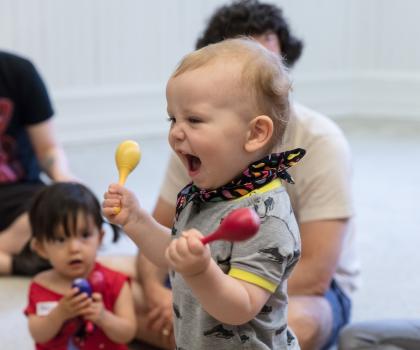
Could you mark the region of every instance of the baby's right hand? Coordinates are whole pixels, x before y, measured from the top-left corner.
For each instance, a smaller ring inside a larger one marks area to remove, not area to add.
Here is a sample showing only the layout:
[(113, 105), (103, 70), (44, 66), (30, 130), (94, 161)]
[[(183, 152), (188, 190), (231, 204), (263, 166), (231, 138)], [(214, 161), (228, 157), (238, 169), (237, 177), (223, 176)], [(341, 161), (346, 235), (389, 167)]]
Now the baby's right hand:
[(103, 209), (103, 213), (111, 223), (118, 225), (124, 226), (131, 221), (136, 220), (135, 216), (139, 213), (140, 210), (138, 201), (135, 195), (130, 191), (124, 187), (118, 184), (111, 184), (108, 189), (108, 191), (104, 193)]
[(65, 321), (75, 317), (80, 316), (85, 308), (89, 307), (92, 302), (88, 295), (85, 293), (80, 293), (79, 288), (73, 288), (67, 292), (60, 300), (57, 307), (60, 314), (64, 322)]

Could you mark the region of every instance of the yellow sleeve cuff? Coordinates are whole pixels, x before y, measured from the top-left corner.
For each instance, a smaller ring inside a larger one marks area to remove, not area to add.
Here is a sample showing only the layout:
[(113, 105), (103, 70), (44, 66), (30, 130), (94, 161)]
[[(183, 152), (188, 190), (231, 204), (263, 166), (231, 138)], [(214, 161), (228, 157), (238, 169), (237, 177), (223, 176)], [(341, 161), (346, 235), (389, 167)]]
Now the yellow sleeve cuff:
[(250, 272), (246, 271), (236, 268), (232, 267), (229, 272), (228, 275), (235, 278), (254, 284), (270, 292), (270, 293), (274, 293), (277, 287), (277, 285), (268, 280), (261, 277)]

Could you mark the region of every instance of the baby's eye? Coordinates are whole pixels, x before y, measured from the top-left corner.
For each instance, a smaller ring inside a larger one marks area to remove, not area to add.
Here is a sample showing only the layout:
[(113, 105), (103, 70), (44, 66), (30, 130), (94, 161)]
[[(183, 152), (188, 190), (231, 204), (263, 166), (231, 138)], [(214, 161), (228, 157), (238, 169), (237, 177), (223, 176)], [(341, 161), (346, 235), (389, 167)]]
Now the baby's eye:
[(92, 233), (88, 231), (84, 231), (86, 232), (83, 232), (81, 236), (82, 236), (83, 239), (87, 239), (91, 237), (92, 235)]
[(57, 236), (59, 237), (54, 237), (53, 242), (59, 244), (61, 244), (65, 242), (66, 241), (66, 237), (62, 236)]
[(197, 117), (191, 116), (193, 117), (188, 117), (188, 121), (192, 124), (196, 124), (201, 123), (201, 119), (200, 119)]
[(174, 124), (176, 121), (175, 117), (168, 116), (167, 119), (167, 121), (171, 123), (172, 124)]

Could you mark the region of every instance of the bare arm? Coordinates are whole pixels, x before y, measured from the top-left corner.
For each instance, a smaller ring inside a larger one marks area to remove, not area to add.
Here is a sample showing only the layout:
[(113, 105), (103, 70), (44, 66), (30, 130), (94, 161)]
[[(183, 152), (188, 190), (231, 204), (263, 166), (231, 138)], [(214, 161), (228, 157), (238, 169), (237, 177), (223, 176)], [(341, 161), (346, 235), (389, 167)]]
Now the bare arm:
[[(165, 251), (171, 240), (170, 231), (168, 228), (158, 223), (151, 215), (141, 208), (135, 195), (126, 188), (117, 184), (112, 184), (104, 195), (103, 212), (108, 219), (113, 223), (117, 225), (121, 225), (123, 229), (127, 234), (142, 251), (151, 262), (163, 268), (167, 267), (166, 261), (164, 257)], [(120, 207), (118, 214), (115, 210)]]
[(237, 279), (223, 273), (223, 272), (212, 259), (208, 268), (204, 273), (191, 277), (184, 277), (186, 282), (190, 287), (204, 309), (216, 319), (223, 323), (234, 325), (238, 325), (243, 324), (253, 319), (260, 311), (270, 296), (269, 292), (257, 286)]
[(300, 260), (290, 277), (288, 281), (288, 291), (289, 295), (324, 295), (328, 289), (333, 275), (336, 270), (339, 258), (341, 253), (343, 241), (349, 225), (349, 219), (338, 219), (336, 220), (323, 220), (304, 223), (300, 224), (300, 229), (302, 244), (302, 255)]
[(192, 229), (183, 232), (180, 238), (172, 241), (166, 252), (166, 257), (170, 266), (176, 271), (181, 274), (204, 309), (211, 315), (218, 320), (224, 323), (235, 325), (243, 324), (254, 318), (264, 305), (270, 296), (269, 292), (255, 285), (237, 279), (225, 274), (211, 257), (209, 247), (202, 244), (199, 238), (204, 237), (197, 230)]
[[(149, 288), (152, 294), (156, 287), (161, 286), (167, 274), (167, 269), (160, 268), (153, 264), (139, 251), (138, 256), (138, 276), (147, 295)], [(161, 197), (159, 197), (152, 215), (156, 220), (158, 222), (162, 225), (169, 228), (172, 227), (175, 211), (175, 207), (171, 204), (166, 201)]]
[(129, 343), (134, 337), (137, 329), (134, 308), (133, 298), (129, 284), (126, 282), (120, 292), (115, 304), (113, 312), (104, 309), (103, 313), (99, 318), (96, 323), (110, 339), (117, 343)]
[[(148, 329), (145, 331), (154, 331), (160, 334), (168, 334), (168, 339), (173, 339), (172, 303), (172, 291), (164, 286), (164, 281), (167, 277), (169, 271), (165, 268), (160, 268), (151, 263), (142, 253), (139, 249), (137, 260), (138, 277), (141, 284), (144, 296), (146, 311), (144, 315)], [(161, 224), (168, 228), (172, 226), (175, 211), (175, 207), (160, 197), (159, 197), (152, 216)]]
[(74, 288), (64, 295), (64, 296), (58, 303), (56, 307), (51, 310), (46, 316), (30, 315), (29, 318), (29, 328), (32, 338), (38, 343), (43, 343), (47, 342), (55, 337), (63, 326), (64, 322), (82, 314), (84, 310), (90, 306), (91, 302), (86, 293), (82, 293), (78, 294), (78, 288)]
[[(211, 261), (208, 268), (205, 273), (190, 277), (184, 275), (185, 281), (189, 284), (197, 298), (202, 305), (204, 309), (221, 322), (231, 324), (242, 324), (254, 318), (264, 305), (270, 296), (269, 292), (257, 286), (231, 277), (223, 273), (215, 263)], [(140, 254), (139, 261), (139, 274), (146, 294), (156, 292), (156, 286), (161, 288), (162, 275), (167, 274), (167, 269), (163, 270), (156, 267)], [(170, 203), (159, 197), (153, 215), (158, 222), (168, 227), (172, 226), (175, 211), (175, 207)]]
[(67, 160), (64, 151), (56, 139), (52, 120), (49, 119), (45, 121), (28, 127), (27, 130), (37, 158), (42, 168), (53, 181), (68, 181), (74, 179), (73, 175), (69, 171)]
[(29, 330), (34, 341), (38, 343), (43, 343), (47, 342), (55, 337), (61, 329), (65, 320), (63, 318), (60, 312), (55, 308), (46, 316), (30, 315), (28, 320), (29, 322)]

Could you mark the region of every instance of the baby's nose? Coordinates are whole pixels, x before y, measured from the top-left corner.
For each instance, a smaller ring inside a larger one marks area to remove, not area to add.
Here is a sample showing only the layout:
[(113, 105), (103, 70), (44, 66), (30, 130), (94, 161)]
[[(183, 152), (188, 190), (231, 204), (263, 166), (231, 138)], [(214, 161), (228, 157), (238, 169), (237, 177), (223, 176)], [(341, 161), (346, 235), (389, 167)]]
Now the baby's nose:
[(185, 133), (183, 128), (181, 124), (177, 124), (173, 125), (168, 136), (174, 140), (183, 140), (185, 137)]

